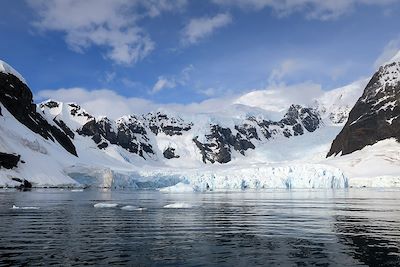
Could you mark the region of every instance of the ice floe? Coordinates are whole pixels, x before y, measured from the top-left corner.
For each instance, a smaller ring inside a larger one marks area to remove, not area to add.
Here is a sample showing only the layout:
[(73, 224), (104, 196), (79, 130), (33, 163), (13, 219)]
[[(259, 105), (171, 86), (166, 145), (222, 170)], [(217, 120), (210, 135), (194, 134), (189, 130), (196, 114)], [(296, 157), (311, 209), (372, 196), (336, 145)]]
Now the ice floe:
[(39, 207), (31, 206), (19, 207), (15, 205), (13, 205), (12, 208), (13, 209), (29, 210), (35, 210), (39, 209)]
[(169, 204), (164, 206), (164, 208), (177, 209), (188, 209), (193, 207), (193, 206), (187, 203), (177, 202), (175, 203)]
[(118, 206), (118, 204), (116, 203), (98, 203), (94, 204), (94, 207), (97, 208), (113, 208)]
[(121, 207), (121, 210), (134, 211), (140, 211), (147, 210), (147, 208), (134, 206), (129, 205)]

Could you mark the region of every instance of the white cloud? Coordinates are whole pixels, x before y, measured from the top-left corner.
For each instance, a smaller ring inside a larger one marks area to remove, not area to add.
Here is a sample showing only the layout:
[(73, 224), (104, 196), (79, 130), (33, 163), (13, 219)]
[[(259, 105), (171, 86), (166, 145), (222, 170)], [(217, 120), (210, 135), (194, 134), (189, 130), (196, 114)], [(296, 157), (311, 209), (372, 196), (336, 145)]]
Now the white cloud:
[(177, 104), (173, 103), (167, 104), (158, 104), (146, 99), (122, 96), (109, 89), (102, 89), (90, 90), (83, 88), (76, 87), (74, 88), (62, 88), (54, 90), (45, 90), (39, 91), (35, 96), (36, 101), (43, 101), (48, 99), (52, 99), (66, 103), (71, 102), (79, 104), (88, 112), (96, 116), (106, 116), (112, 119), (116, 119), (124, 115), (134, 114), (137, 115), (144, 114), (152, 111), (165, 110), (182, 114), (216, 112), (222, 108), (227, 107), (232, 103), (232, 98), (215, 98), (203, 101), (204, 102), (185, 104)]
[(138, 21), (144, 18), (157, 16), (164, 11), (173, 11), (181, 9), (185, 4), (187, 0), (180, 0), (176, 1), (168, 0), (150, 0), (146, 1), (142, 0), (87, 0), (83, 1), (77, 0), (64, 0), (60, 1), (52, 0), (28, 0), (29, 5), (37, 12), (38, 20), (33, 24), (39, 29), (45, 31), (57, 31), (65, 33), (65, 39), (70, 48), (78, 52), (84, 52), (84, 50), (93, 45), (107, 48), (106, 56), (110, 59), (119, 64), (132, 64), (137, 62), (144, 58), (153, 50), (155, 45), (148, 35), (142, 28), (138, 26)]
[(232, 22), (232, 18), (230, 14), (225, 13), (221, 13), (211, 17), (206, 17), (191, 19), (182, 32), (182, 43), (186, 45), (194, 44), (207, 37), (211, 35), (215, 31), (220, 28), (224, 27)]
[(374, 63), (374, 67), (377, 68), (378, 68), (382, 65), (387, 62), (391, 59), (398, 53), (400, 52), (400, 38), (396, 38), (398, 39), (391, 40), (384, 48), (382, 52), (378, 57)]
[(213, 98), (208, 99), (201, 102), (195, 102), (187, 104), (179, 104), (175, 103), (161, 104), (143, 98), (127, 97), (120, 95), (109, 89), (104, 89), (90, 90), (83, 88), (64, 88), (53, 90), (45, 90), (39, 91), (35, 96), (35, 100), (42, 101), (49, 99), (65, 102), (73, 102), (80, 105), (91, 114), (98, 116), (104, 115), (112, 119), (116, 119), (122, 116), (131, 114), (138, 115), (144, 114), (153, 111), (166, 111), (176, 113), (182, 116), (201, 113), (204, 114), (211, 113), (215, 113), (219, 114), (224, 111), (234, 116), (238, 114), (232, 114), (233, 104), (239, 104), (271, 111), (284, 111), (292, 104), (311, 104), (314, 98), (318, 97), (324, 92), (319, 84), (310, 82), (300, 83), (301, 84), (287, 85), (282, 83), (278, 85), (272, 85), (262, 89), (256, 89), (246, 94), (227, 95), (223, 97)]
[(105, 115), (114, 119), (124, 115), (133, 114), (141, 114), (157, 109), (157, 105), (147, 99), (125, 97), (118, 94), (114, 91), (108, 89), (88, 90), (84, 88), (75, 87), (77, 88), (63, 88), (55, 90), (43, 90), (38, 92), (34, 97), (40, 101), (51, 99), (64, 102), (74, 102), (79, 104), (90, 113), (96, 115)]
[(189, 82), (191, 73), (194, 69), (194, 65), (188, 65), (188, 66), (181, 70), (181, 72), (177, 75), (167, 76), (163, 75), (158, 77), (158, 79), (150, 92), (152, 94), (157, 93), (165, 89), (169, 89), (177, 87), (179, 85), (185, 85)]
[(384, 6), (397, 1), (395, 0), (378, 0), (380, 1), (372, 0), (212, 0), (215, 4), (226, 6), (237, 6), (241, 8), (256, 10), (260, 10), (266, 8), (271, 8), (281, 16), (285, 16), (297, 12), (304, 12), (306, 17), (310, 19), (328, 20), (337, 18), (352, 11), (352, 10), (359, 5), (369, 5)]
[(177, 84), (176, 83), (174, 79), (167, 78), (163, 76), (159, 76), (157, 81), (153, 87), (151, 91), (151, 93), (157, 93), (164, 89), (171, 88), (175, 88)]
[(254, 90), (237, 98), (234, 103), (264, 109), (269, 111), (280, 112), (286, 111), (289, 106), (293, 104), (311, 105), (315, 99), (322, 95), (324, 91), (322, 90), (321, 85), (311, 82), (304, 82), (304, 83), (288, 85), (283, 83), (270, 85), (263, 89)]
[(293, 59), (287, 59), (283, 61), (282, 61), (279, 66), (278, 68), (273, 69), (269, 77), (269, 83), (274, 84), (280, 82), (285, 76), (290, 75), (290, 74), (303, 68), (302, 64), (297, 60)]

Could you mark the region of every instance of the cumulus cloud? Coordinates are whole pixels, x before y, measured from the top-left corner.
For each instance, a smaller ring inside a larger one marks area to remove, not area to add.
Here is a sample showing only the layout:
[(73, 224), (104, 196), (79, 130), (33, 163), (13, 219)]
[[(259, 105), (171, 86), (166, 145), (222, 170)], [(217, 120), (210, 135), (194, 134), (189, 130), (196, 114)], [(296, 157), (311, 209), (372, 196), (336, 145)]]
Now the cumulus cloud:
[(191, 19), (182, 32), (182, 37), (181, 42), (186, 45), (194, 44), (207, 37), (211, 35), (215, 31), (220, 28), (224, 27), (232, 22), (232, 18), (230, 14), (226, 13), (221, 13), (211, 17), (207, 17), (197, 18)]
[(186, 85), (189, 81), (191, 72), (195, 69), (193, 65), (188, 65), (188, 66), (181, 70), (181, 71), (178, 75), (174, 75), (166, 76), (165, 75), (159, 76), (150, 93), (153, 94), (157, 93), (165, 89), (169, 89), (177, 87), (179, 85), (184, 86), (182, 85)]
[(119, 64), (133, 64), (139, 61), (145, 57), (153, 50), (155, 45), (148, 35), (142, 28), (138, 26), (138, 21), (144, 18), (158, 16), (161, 12), (174, 10), (182, 8), (185, 4), (187, 0), (179, 0), (175, 1), (169, 0), (137, 0), (133, 1), (127, 0), (87, 0), (83, 1), (77, 0), (65, 0), (61, 1), (53, 0), (28, 0), (28, 3), (37, 14), (39, 18), (33, 23), (37, 28), (43, 31), (57, 31), (65, 33), (65, 40), (71, 49), (78, 52), (84, 52), (89, 47), (93, 45), (107, 48), (106, 57)]
[(374, 67), (377, 68), (378, 68), (386, 62), (387, 62), (391, 59), (398, 53), (400, 52), (400, 38), (396, 38), (398, 39), (391, 40), (384, 48), (382, 52), (378, 57), (374, 63)]
[(266, 8), (271, 8), (280, 16), (285, 16), (297, 12), (303, 12), (307, 18), (311, 19), (328, 20), (335, 19), (351, 11), (359, 5), (369, 5), (384, 6), (397, 1), (395, 0), (380, 0), (378, 1), (372, 0), (299, 0), (212, 0), (215, 4), (226, 6), (237, 6), (241, 8), (256, 10), (260, 10)]

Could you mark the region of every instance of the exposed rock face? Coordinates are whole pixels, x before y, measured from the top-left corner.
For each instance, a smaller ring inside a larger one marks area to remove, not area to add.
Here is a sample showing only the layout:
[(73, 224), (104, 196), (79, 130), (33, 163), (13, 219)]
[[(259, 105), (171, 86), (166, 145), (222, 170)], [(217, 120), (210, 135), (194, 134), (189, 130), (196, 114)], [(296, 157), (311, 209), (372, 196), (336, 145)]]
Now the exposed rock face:
[(149, 113), (143, 118), (151, 131), (156, 135), (162, 132), (167, 135), (172, 136), (177, 135), (181, 135), (185, 131), (189, 131), (193, 125), (193, 123), (187, 123), (180, 118), (174, 118), (160, 112), (155, 113)]
[(384, 139), (391, 138), (396, 138), (399, 142), (400, 138), (400, 62), (394, 62), (381, 67), (374, 75), (366, 87), (362, 96), (356, 103), (352, 110), (350, 111), (349, 118), (343, 129), (335, 139), (327, 156), (336, 155), (340, 153), (343, 155), (348, 154)]
[(244, 155), (246, 150), (250, 148), (254, 149), (256, 147), (245, 137), (238, 132), (235, 136), (230, 129), (221, 127), (218, 125), (211, 125), (211, 133), (205, 136), (206, 142), (200, 142), (196, 136), (193, 140), (200, 151), (202, 155), (202, 159), (204, 163), (208, 162), (215, 163), (213, 162), (226, 163), (231, 161), (231, 150), (233, 149), (239, 152)]
[(17, 167), (19, 162), (20, 162), (20, 155), (17, 155), (0, 152), (0, 169), (2, 168), (11, 169)]
[(145, 155), (154, 154), (153, 150), (148, 138), (146, 130), (141, 122), (135, 116), (128, 116), (119, 119), (115, 122), (110, 121), (109, 119), (104, 117), (99, 120), (93, 119), (88, 122), (80, 129), (77, 130), (78, 134), (85, 136), (92, 136), (92, 140), (97, 144), (100, 149), (106, 148), (110, 144), (118, 145), (130, 152), (137, 154), (145, 159)]
[(29, 189), (32, 188), (32, 183), (25, 179), (15, 178), (16, 177), (10, 179), (12, 179), (12, 180), (20, 183), (20, 184), (17, 188), (25, 190), (25, 189)]
[(180, 156), (175, 154), (175, 148), (169, 147), (168, 148), (164, 150), (163, 155), (166, 159), (168, 159), (179, 158)]
[(321, 123), (321, 119), (319, 114), (317, 110), (312, 108), (303, 107), (299, 105), (291, 105), (287, 112), (282, 120), (278, 121), (265, 120), (261, 120), (254, 118), (249, 118), (249, 120), (256, 123), (260, 129), (265, 138), (269, 139), (274, 136), (282, 135), (288, 138), (293, 136), (297, 136), (302, 135), (306, 132), (313, 132), (320, 127)]
[[(311, 108), (306, 108), (299, 105), (292, 105), (288, 110), (283, 119), (279, 121), (263, 120), (252, 117), (249, 118), (239, 125), (235, 125), (234, 129), (226, 128), (216, 125), (210, 125), (210, 134), (204, 136), (205, 141), (200, 141), (201, 137), (195, 137), (193, 141), (199, 149), (204, 163), (208, 162), (213, 163), (217, 162), (224, 163), (231, 161), (232, 151), (237, 151), (244, 156), (247, 149), (255, 149), (254, 141), (260, 140), (259, 132), (267, 139), (277, 136), (282, 135), (288, 138), (294, 136), (302, 135), (306, 132), (313, 132), (320, 126), (321, 122), (320, 116), (316, 110)], [(238, 133), (233, 133), (234, 130)]]
[(27, 127), (32, 131), (40, 135), (44, 138), (54, 142), (56, 141), (62, 145), (67, 151), (76, 156), (77, 156), (76, 150), (74, 145), (68, 136), (61, 130), (55, 126), (49, 124), (43, 116), (36, 111), (36, 106), (33, 102), (32, 97), (32, 93), (25, 83), (24, 83), (15, 76), (11, 74), (0, 72), (0, 101), (4, 106), (16, 119)]

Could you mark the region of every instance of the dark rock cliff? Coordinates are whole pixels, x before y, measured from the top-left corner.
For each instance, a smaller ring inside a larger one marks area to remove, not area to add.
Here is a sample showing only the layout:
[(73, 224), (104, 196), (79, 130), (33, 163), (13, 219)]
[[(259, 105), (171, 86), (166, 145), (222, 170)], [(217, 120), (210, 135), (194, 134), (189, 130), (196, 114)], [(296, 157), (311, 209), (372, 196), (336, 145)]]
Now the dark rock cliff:
[(361, 149), (368, 145), (372, 145), (381, 140), (389, 138), (396, 138), (399, 142), (400, 136), (400, 62), (393, 62), (382, 67), (375, 73), (365, 89), (361, 97), (350, 112), (348, 120), (344, 127), (335, 139), (327, 156), (336, 155), (340, 153), (343, 155), (348, 154)]
[(16, 119), (27, 127), (32, 131), (40, 135), (47, 140), (56, 141), (69, 152), (74, 155), (77, 156), (76, 148), (69, 137), (61, 130), (57, 127), (48, 123), (44, 117), (36, 111), (37, 106), (33, 102), (32, 93), (25, 83), (21, 82), (15, 75), (0, 72), (0, 101), (3, 105)]

